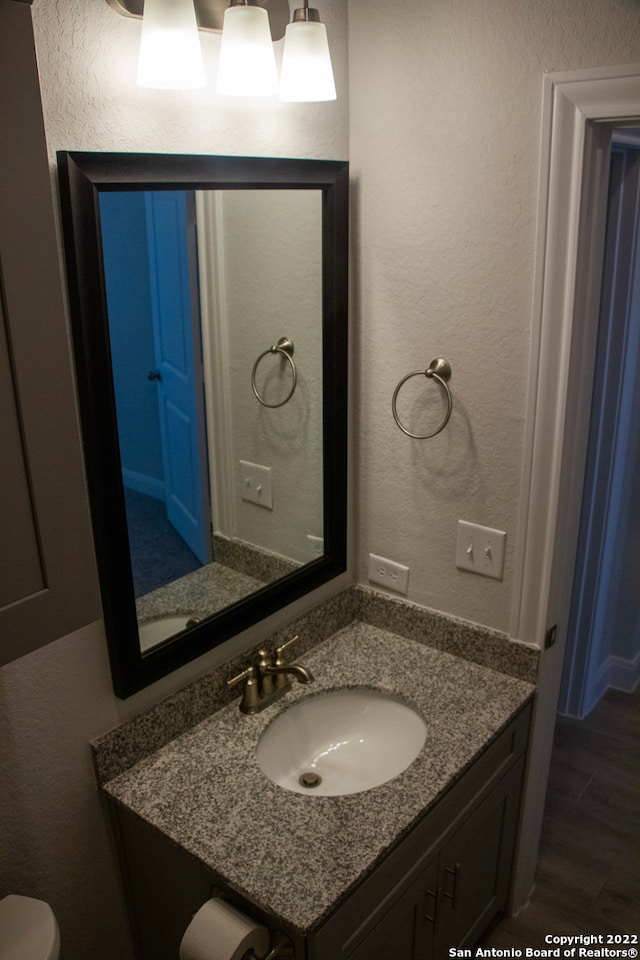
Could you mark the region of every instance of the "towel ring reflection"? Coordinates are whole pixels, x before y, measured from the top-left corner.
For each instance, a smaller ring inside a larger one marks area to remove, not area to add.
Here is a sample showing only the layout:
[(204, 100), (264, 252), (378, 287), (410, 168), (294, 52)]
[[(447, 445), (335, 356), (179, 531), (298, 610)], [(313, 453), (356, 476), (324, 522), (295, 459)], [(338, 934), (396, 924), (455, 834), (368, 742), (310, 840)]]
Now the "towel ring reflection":
[[(427, 439), (435, 436), (442, 431), (448, 422), (452, 411), (452, 396), (447, 382), (450, 378), (452, 373), (452, 367), (447, 360), (441, 358), (433, 360), (425, 371), (415, 371), (402, 378), (394, 390), (392, 401), (392, 413), (398, 427), (408, 436), (415, 439)], [(443, 420), (439, 427), (431, 433), (424, 435), (419, 435), (409, 432), (400, 420), (397, 411), (397, 398), (400, 390), (406, 381), (415, 376), (422, 376), (436, 380), (444, 392), (447, 400), (447, 411)]]
[[(291, 398), (296, 388), (297, 382), (297, 370), (293, 359), (294, 349), (293, 341), (287, 337), (280, 337), (277, 343), (259, 355), (253, 366), (251, 376), (251, 384), (253, 392), (258, 401), (264, 406), (270, 408), (277, 408), (287, 403)], [(264, 357), (270, 354), (279, 354), (287, 360), (290, 366), (292, 375), (292, 385), (290, 390), (286, 397), (281, 401), (277, 403), (269, 403), (262, 397), (258, 390), (256, 383), (256, 374), (258, 366)]]

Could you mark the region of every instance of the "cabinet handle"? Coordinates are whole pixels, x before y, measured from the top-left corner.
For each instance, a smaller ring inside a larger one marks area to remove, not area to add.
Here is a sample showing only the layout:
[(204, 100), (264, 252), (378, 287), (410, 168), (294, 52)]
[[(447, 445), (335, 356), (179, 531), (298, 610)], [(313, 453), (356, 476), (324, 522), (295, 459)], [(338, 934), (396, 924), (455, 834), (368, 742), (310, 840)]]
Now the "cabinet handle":
[(431, 917), (425, 910), (424, 919), (436, 926), (437, 913), (438, 889), (437, 887), (435, 892), (430, 889), (426, 889), (426, 895), (433, 898), (433, 914)]
[(443, 890), (444, 896), (448, 898), (452, 901), (452, 908), (456, 910), (456, 906), (461, 870), (461, 863), (456, 863), (453, 868), (451, 867), (446, 867), (444, 872), (453, 876), (452, 892), (448, 894), (447, 890)]

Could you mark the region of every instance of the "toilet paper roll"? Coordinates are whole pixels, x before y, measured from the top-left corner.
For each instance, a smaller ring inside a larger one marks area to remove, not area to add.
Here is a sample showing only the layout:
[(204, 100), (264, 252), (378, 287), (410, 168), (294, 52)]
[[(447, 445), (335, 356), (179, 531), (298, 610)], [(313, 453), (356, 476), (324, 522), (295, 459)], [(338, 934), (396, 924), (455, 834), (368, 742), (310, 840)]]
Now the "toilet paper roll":
[(214, 898), (204, 903), (193, 917), (183, 936), (179, 950), (179, 960), (241, 960), (249, 950), (254, 950), (258, 957), (265, 957), (269, 948), (269, 930), (262, 925), (256, 923), (244, 914), (222, 900)]

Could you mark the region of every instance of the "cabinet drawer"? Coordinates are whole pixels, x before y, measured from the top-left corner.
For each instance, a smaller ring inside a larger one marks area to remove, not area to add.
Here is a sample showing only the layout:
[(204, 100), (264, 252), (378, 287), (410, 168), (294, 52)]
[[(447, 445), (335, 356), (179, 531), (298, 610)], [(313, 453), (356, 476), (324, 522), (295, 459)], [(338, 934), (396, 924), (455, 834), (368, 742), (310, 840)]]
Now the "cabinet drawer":
[(445, 795), (405, 838), (354, 891), (313, 937), (309, 945), (309, 960), (331, 957), (336, 960), (349, 957), (407, 888), (423, 872), (442, 846), (468, 816), (472, 808), (484, 798), (525, 751), (528, 739), (531, 708), (530, 702), (489, 745)]

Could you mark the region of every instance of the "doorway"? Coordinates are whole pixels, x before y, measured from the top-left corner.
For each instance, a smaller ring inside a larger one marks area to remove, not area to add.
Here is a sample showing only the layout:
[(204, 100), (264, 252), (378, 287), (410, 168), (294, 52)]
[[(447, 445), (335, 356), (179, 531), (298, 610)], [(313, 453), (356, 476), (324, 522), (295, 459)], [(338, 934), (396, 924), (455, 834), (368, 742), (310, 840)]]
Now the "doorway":
[[(640, 731), (640, 692), (637, 688), (640, 642), (640, 443), (640, 138), (634, 131), (613, 131), (611, 148), (607, 152), (606, 226), (600, 263), (592, 256), (595, 281), (602, 279), (595, 352), (591, 363), (584, 362), (583, 376), (591, 367), (593, 386), (579, 533), (564, 662), (557, 716), (550, 701), (550, 773), (540, 803), (541, 839), (536, 851), (535, 889), (528, 903), (516, 903), (517, 916), (505, 918), (487, 940), (486, 946), (547, 948), (547, 934), (611, 936), (621, 938), (637, 935), (640, 918), (637, 894), (640, 877), (634, 852), (638, 839), (638, 806), (640, 795), (637, 760)], [(593, 221), (583, 219), (583, 238)]]
[(100, 217), (115, 402), (123, 483), (126, 497), (128, 537), (137, 598), (209, 563), (212, 551), (204, 409), (195, 227), (195, 202), (193, 193), (182, 191), (112, 191), (100, 195)]
[(527, 903), (534, 884), (565, 649), (580, 519), (597, 339), (612, 129), (639, 124), (640, 118), (640, 64), (544, 75), (538, 216), (528, 408), (525, 440), (518, 561), (511, 626), (512, 639), (538, 646), (541, 652), (536, 706), (530, 748), (511, 906), (515, 912)]
[(561, 715), (581, 719), (589, 714), (609, 687), (631, 693), (640, 679), (640, 211), (640, 130), (627, 129), (613, 133), (611, 154), (607, 220), (602, 277), (602, 293), (582, 509), (563, 674), (558, 710)]

